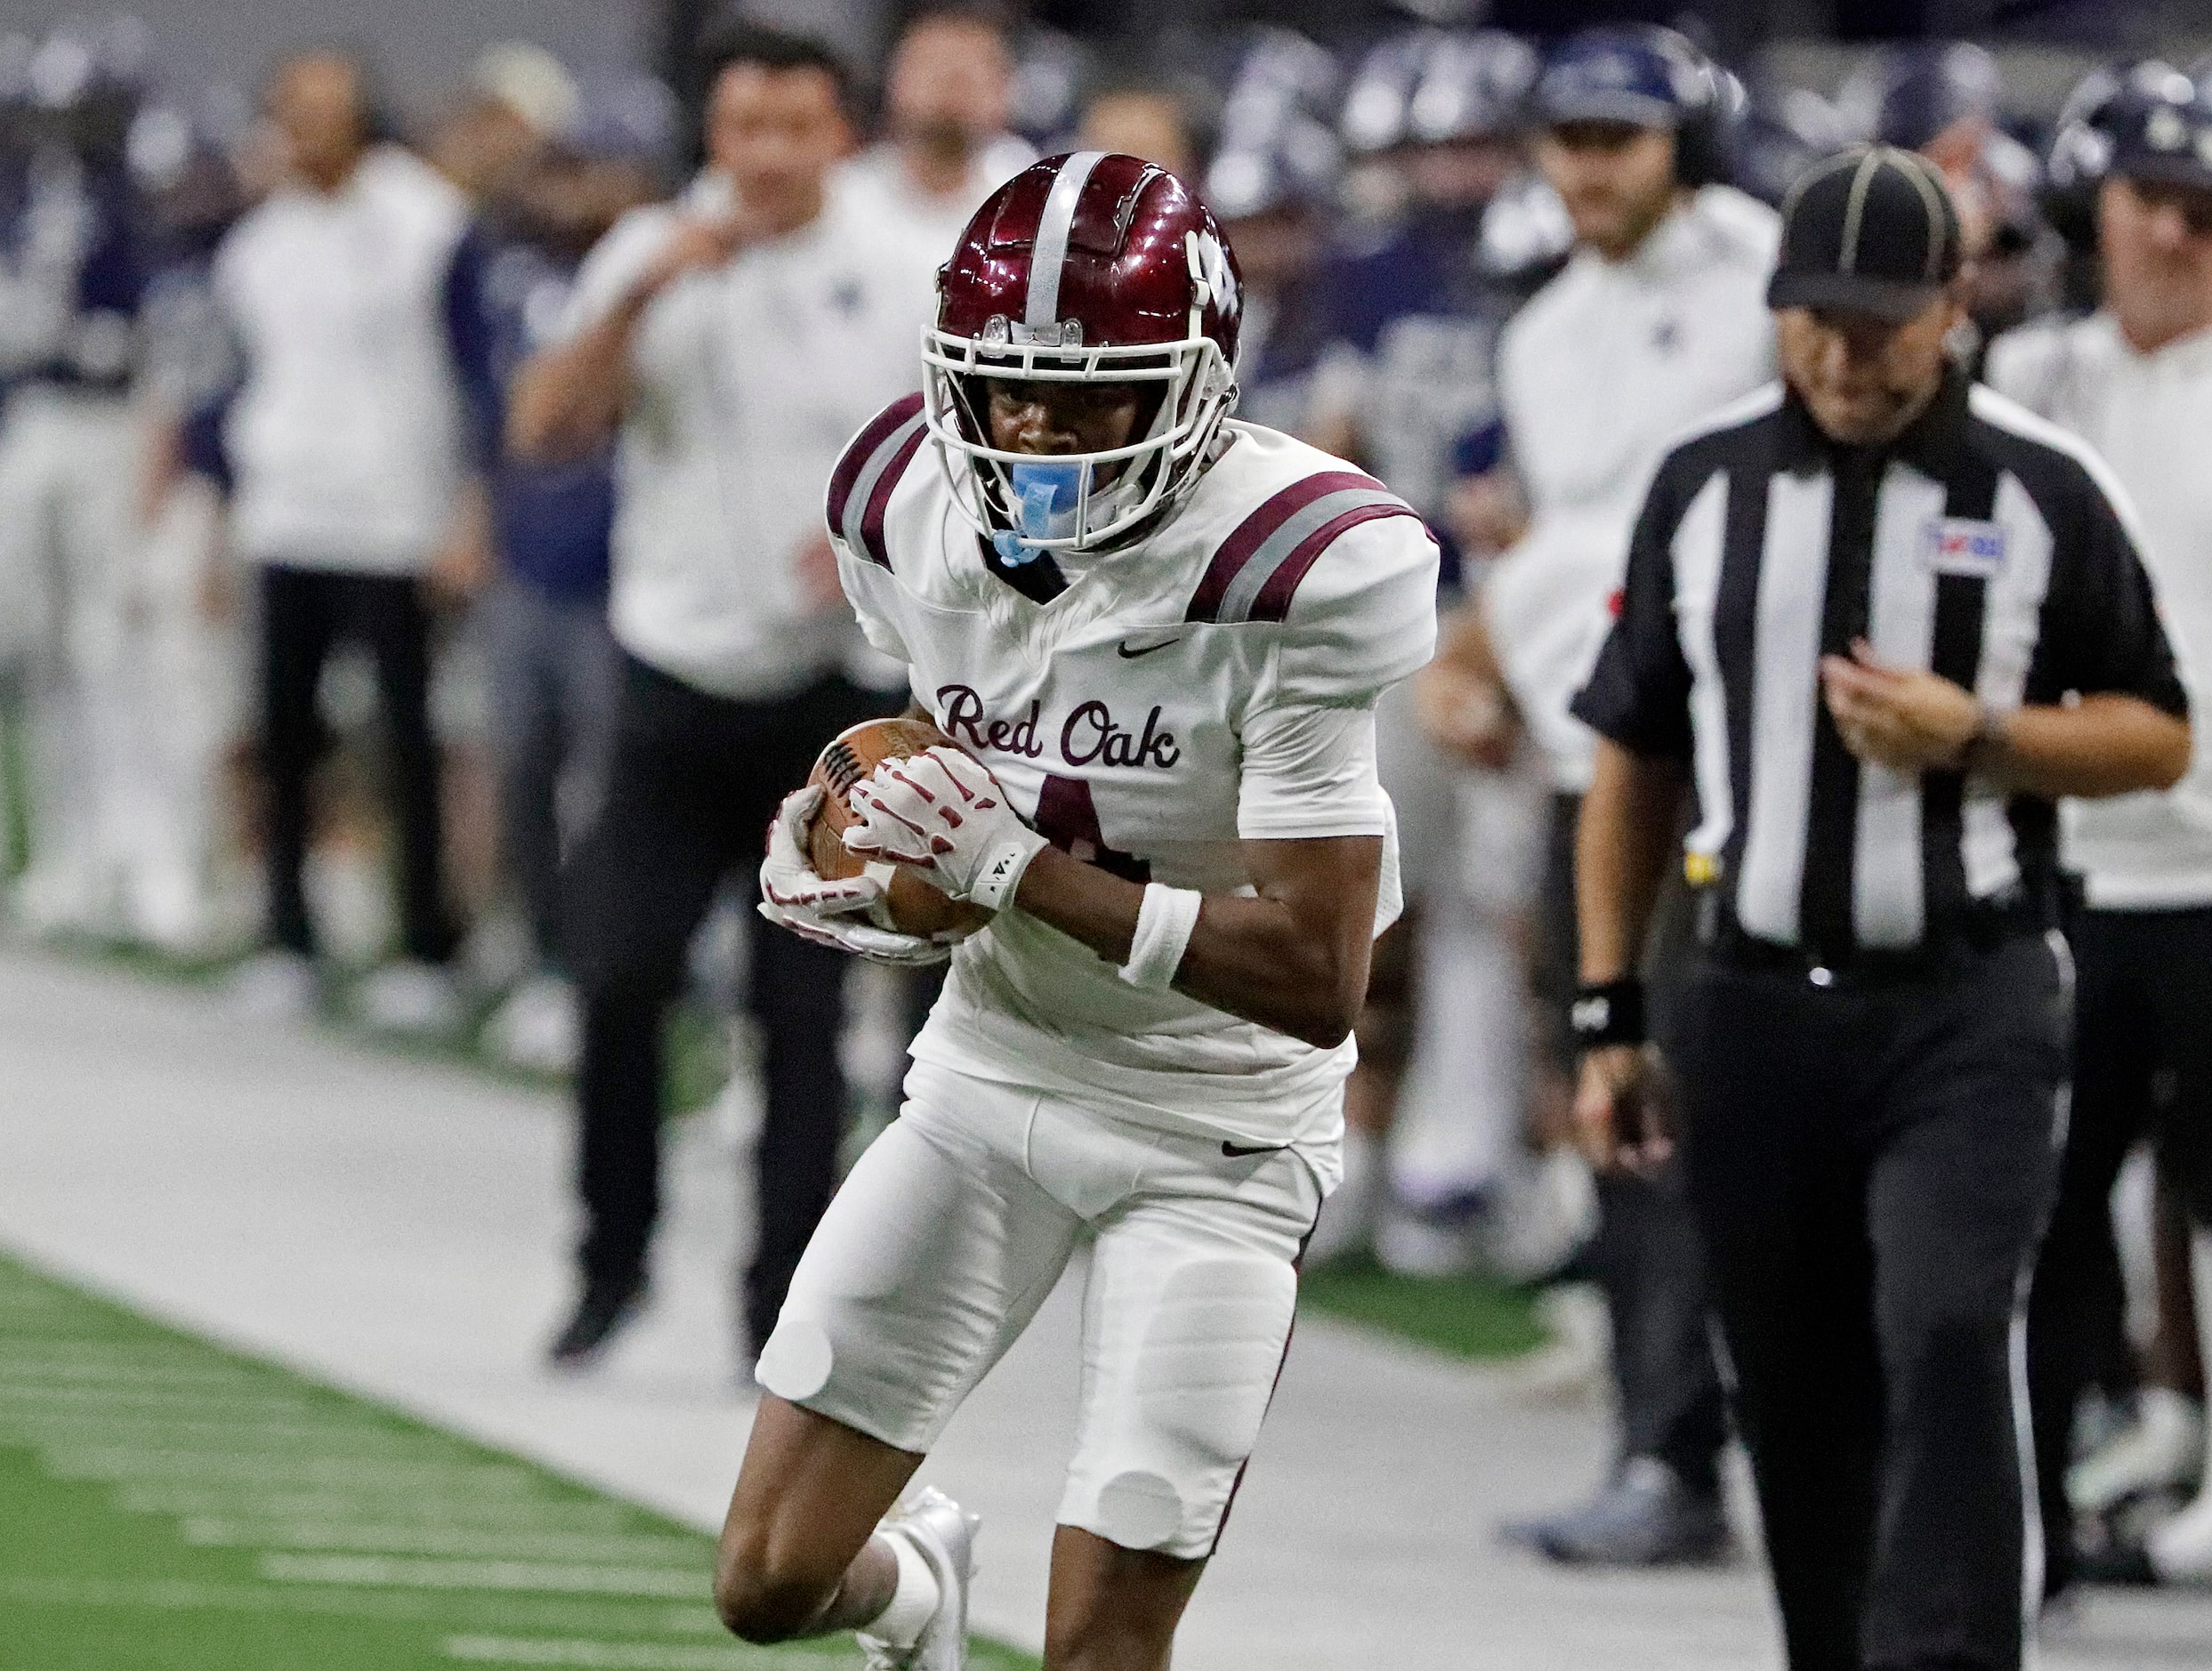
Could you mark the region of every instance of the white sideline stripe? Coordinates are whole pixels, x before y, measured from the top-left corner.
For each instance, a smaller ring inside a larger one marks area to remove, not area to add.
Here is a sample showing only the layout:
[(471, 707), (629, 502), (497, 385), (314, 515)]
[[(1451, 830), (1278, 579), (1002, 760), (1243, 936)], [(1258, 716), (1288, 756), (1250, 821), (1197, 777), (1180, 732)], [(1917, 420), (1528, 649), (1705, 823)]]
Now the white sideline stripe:
[(494, 1463), (406, 1461), (383, 1456), (269, 1457), (257, 1451), (224, 1451), (105, 1447), (52, 1451), (41, 1459), (50, 1476), (60, 1479), (124, 1481), (205, 1479), (263, 1485), (367, 1485), (396, 1489), (413, 1484), (444, 1484), (456, 1492), (465, 1489), (521, 1494), (537, 1489), (538, 1479), (521, 1467)]
[(179, 1529), (185, 1542), (197, 1546), (327, 1551), (496, 1559), (640, 1564), (706, 1558), (698, 1540), (652, 1535), (323, 1520), (256, 1520), (197, 1517), (185, 1519)]
[(628, 1523), (633, 1512), (616, 1503), (519, 1496), (488, 1499), (474, 1491), (448, 1494), (405, 1484), (381, 1492), (364, 1487), (343, 1490), (271, 1491), (261, 1486), (235, 1489), (157, 1486), (123, 1487), (112, 1499), (123, 1512), (231, 1518), (374, 1521), (392, 1525), (403, 1521), (433, 1527), (492, 1523), (552, 1530), (618, 1529)]
[(447, 1638), (440, 1650), (448, 1659), (473, 1663), (596, 1668), (600, 1671), (826, 1671), (840, 1662), (820, 1651), (671, 1645), (576, 1639), (535, 1639), (469, 1635)]
[(410, 1589), (517, 1591), (705, 1601), (711, 1577), (704, 1557), (694, 1570), (514, 1562), (452, 1562), (369, 1556), (269, 1554), (257, 1562), (259, 1576), (274, 1582)]

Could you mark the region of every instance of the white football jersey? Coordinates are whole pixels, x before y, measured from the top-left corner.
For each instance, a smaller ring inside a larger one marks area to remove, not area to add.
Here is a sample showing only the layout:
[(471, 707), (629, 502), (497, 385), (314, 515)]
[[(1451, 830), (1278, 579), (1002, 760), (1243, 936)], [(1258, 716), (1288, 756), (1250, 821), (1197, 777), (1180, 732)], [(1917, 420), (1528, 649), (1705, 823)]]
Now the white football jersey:
[[(1372, 479), (1283, 433), (1232, 422), (1223, 450), (1166, 524), (1134, 547), (1108, 555), (1054, 553), (1010, 566), (985, 544), (959, 511), (914, 396), (892, 405), (853, 440), (831, 479), (827, 513), (844, 585), (871, 643), (909, 667), (913, 693), (943, 731), (991, 767), (1019, 811), (1057, 846), (1128, 877), (1207, 891), (1252, 891), (1240, 840), (1388, 834), (1392, 820), (1371, 759), (1317, 758), (1287, 775), (1315, 785), (1304, 813), (1283, 795), (1280, 739), (1298, 737), (1301, 713), (1371, 706), (1377, 693), (1426, 663), (1433, 651), (1436, 546), (1418, 517)], [(965, 1073), (1062, 1093), (1118, 1117), (1263, 1145), (1316, 1141), (1336, 1134), (1352, 1043), (1326, 1052), (1175, 993), (1140, 990), (1086, 946), (1014, 908), (957, 949), (948, 985), (913, 1054)], [(1247, 736), (1269, 738), (1270, 782), (1247, 756)]]

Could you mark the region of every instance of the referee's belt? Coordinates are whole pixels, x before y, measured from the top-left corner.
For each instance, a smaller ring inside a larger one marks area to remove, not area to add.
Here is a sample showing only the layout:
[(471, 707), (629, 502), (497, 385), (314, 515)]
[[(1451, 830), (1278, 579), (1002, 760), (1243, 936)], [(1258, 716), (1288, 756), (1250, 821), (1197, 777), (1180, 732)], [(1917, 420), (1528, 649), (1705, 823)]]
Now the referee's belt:
[(1699, 939), (1715, 961), (1740, 969), (1790, 975), (1820, 987), (1842, 984), (1862, 986), (1923, 981), (1957, 972), (2017, 938), (2045, 932), (2047, 915), (2025, 890), (2013, 889), (1988, 899), (1974, 900), (1932, 925), (1918, 943), (1904, 948), (1825, 948), (1788, 946), (1747, 933), (1716, 895), (1707, 896), (1716, 909), (1701, 914)]

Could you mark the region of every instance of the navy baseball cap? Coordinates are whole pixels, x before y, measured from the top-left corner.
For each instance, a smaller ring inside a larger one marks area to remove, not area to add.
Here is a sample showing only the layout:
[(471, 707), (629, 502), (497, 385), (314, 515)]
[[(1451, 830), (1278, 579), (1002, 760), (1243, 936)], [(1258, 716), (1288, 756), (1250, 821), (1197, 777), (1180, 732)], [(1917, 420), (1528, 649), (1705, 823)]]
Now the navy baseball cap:
[(1685, 39), (1660, 28), (1618, 27), (1587, 29), (1572, 36), (1551, 55), (1537, 82), (1530, 103), (1538, 120), (1549, 125), (1580, 121), (1619, 122), (1639, 127), (1674, 129), (1714, 102), (1711, 68)]
[(1957, 277), (1962, 255), (1958, 219), (1939, 172), (1917, 154), (1878, 145), (1853, 148), (1812, 168), (1793, 185), (1784, 201), (1781, 250), (1768, 291), (1769, 305), (1778, 310), (1802, 307), (1847, 311), (1901, 322), (1918, 313)]
[(2185, 186), (2212, 191), (2212, 96), (2184, 73), (2161, 63), (2137, 67), (2109, 117), (2111, 151), (2105, 173), (2130, 179)]

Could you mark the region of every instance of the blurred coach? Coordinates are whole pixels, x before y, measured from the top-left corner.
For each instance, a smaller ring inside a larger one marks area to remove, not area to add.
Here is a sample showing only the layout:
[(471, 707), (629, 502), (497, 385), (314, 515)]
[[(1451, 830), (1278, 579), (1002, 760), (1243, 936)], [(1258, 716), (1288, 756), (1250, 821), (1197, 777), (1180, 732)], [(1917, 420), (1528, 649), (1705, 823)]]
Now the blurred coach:
[(1603, 739), (1578, 833), (1582, 981), (1573, 1019), (1585, 1052), (1578, 1114), (1598, 1158), (1650, 1166), (1670, 1148), (1666, 1104), (1649, 1066), (1634, 969), (1690, 776), (1700, 817), (1687, 843), (1705, 951), (1669, 1027), (1691, 1199), (1706, 1240), (1793, 1671), (2013, 1671), (2041, 1552), (2027, 1541), (2024, 1390), (2016, 1378), (2027, 1272), (2054, 1187), (2067, 1067), (2067, 971), (2052, 921), (2055, 800), (2170, 786), (2190, 759), (2187, 705), (2134, 542), (2095, 458), (2012, 403), (1968, 386), (1942, 348), (1958, 320), (1958, 222), (1932, 167), (1901, 150), (1873, 147), (1831, 158), (1792, 188), (1772, 287), (1784, 378), (1671, 453), (1654, 481), (1633, 540), (1622, 613), (1576, 710)]
[[(569, 964), (582, 996), (580, 1184), (586, 1215), (578, 1308), (552, 1348), (557, 1364), (586, 1362), (634, 1311), (645, 1290), (647, 1246), (658, 1211), (664, 1015), (682, 986), (686, 947), (726, 874), (756, 860), (770, 814), (837, 730), (893, 704), (844, 676), (858, 639), (821, 527), (822, 495), (839, 449), (869, 416), (918, 381), (917, 339), (931, 303), (880, 228), (826, 190), (832, 167), (851, 148), (841, 66), (811, 41), (747, 28), (717, 46), (706, 118), (707, 166), (681, 203), (635, 210), (614, 227), (579, 274), (569, 340), (532, 359), (513, 391), (509, 441), (526, 458), (576, 456), (618, 432), (611, 620), (626, 663), (606, 808), (565, 878)], [(767, 1337), (797, 1258), (830, 1194), (844, 1096), (837, 1053), (845, 959), (785, 933), (755, 937), (751, 1002), (765, 1029), (765, 1118), (757, 1157), (762, 1230), (743, 1297), (751, 1351)]]

